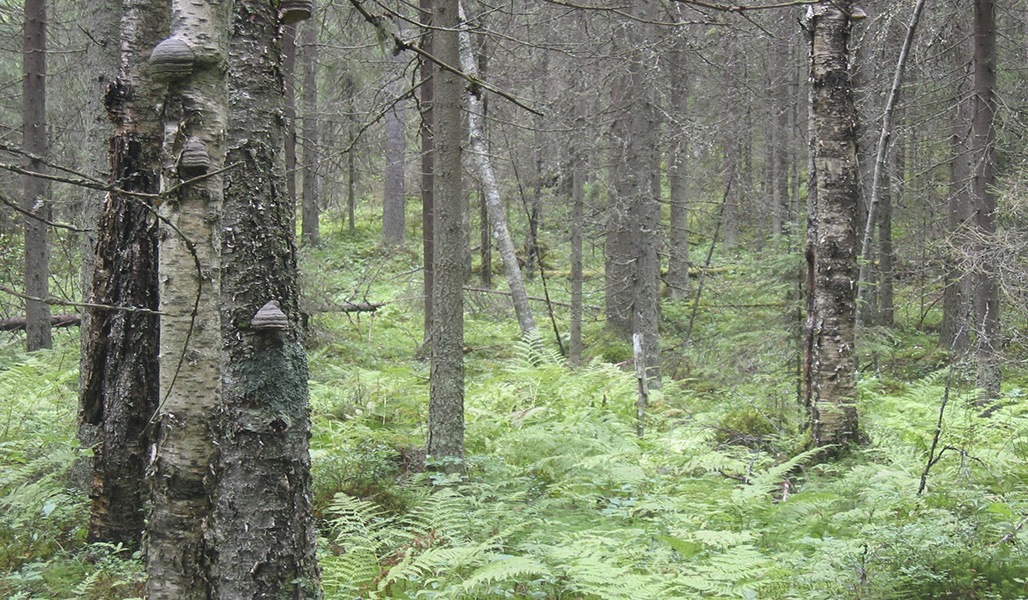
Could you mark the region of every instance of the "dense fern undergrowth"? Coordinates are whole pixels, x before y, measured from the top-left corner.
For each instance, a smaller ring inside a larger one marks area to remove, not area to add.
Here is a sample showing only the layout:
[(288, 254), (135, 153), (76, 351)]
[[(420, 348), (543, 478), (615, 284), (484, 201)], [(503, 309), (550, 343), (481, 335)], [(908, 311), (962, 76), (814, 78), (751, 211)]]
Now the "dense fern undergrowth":
[[(664, 303), (666, 366), (663, 389), (652, 392), (645, 437), (635, 436), (635, 380), (623, 363), (631, 354), (593, 319), (587, 325), (589, 363), (569, 370), (548, 325), (535, 345), (516, 340), (517, 327), (504, 296), (470, 292), (467, 301), (467, 469), (459, 477), (427, 469), (423, 455), (429, 367), (419, 356), (422, 333), (418, 258), (413, 249), (381, 250), (369, 229), (327, 232), (324, 247), (305, 252), (307, 305), (323, 309), (355, 301), (388, 302), (375, 313), (312, 311), (310, 341), (315, 509), (321, 524), (320, 557), (325, 598), (626, 599), (758, 598), (781, 599), (1027, 599), (1028, 433), (1023, 368), (1010, 364), (1001, 406), (987, 419), (975, 402), (970, 368), (935, 351), (934, 336), (924, 331), (925, 314), (899, 315), (897, 328), (864, 332), (859, 403), (867, 444), (835, 462), (822, 462), (804, 449), (803, 412), (796, 399), (796, 317), (793, 290), (796, 259), (721, 258), (693, 317), (692, 300)], [(75, 333), (61, 332), (53, 351), (25, 354), (16, 335), (0, 342), (0, 597), (19, 599), (116, 599), (140, 597), (143, 573), (138, 554), (84, 541), (88, 502), (81, 487), (75, 431), (78, 347)], [(566, 280), (551, 274), (546, 292), (565, 300)], [(599, 280), (587, 282), (587, 304), (601, 304)], [(566, 309), (557, 307), (553, 319), (566, 331)], [(551, 320), (543, 305), (536, 305), (540, 324)], [(931, 450), (944, 400), (938, 443)]]

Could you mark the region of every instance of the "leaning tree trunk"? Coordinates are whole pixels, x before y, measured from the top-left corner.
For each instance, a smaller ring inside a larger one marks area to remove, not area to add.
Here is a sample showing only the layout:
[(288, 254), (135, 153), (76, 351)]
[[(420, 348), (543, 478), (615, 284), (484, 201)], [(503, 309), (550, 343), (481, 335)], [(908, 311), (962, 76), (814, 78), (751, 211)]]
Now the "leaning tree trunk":
[[(43, 179), (26, 174), (23, 178), (23, 195), (21, 207), (27, 214), (24, 218), (24, 271), (25, 293), (33, 299), (26, 300), (26, 338), (28, 351), (51, 348), (52, 342), (49, 305), (42, 301), (49, 297), (49, 244), (46, 220), (50, 220), (50, 210), (46, 195), (47, 184)], [(30, 172), (45, 174), (44, 157), (47, 151), (46, 112), (46, 0), (27, 0), (24, 4), (23, 71), (22, 103), (23, 149), (29, 156), (25, 169)]]
[[(79, 427), (81, 441), (93, 449), (94, 477), (90, 495), (92, 499), (88, 539), (135, 546), (140, 543), (144, 525), (146, 492), (144, 479), (150, 441), (147, 427), (158, 405), (158, 362), (159, 326), (156, 314), (90, 307), (84, 308)], [(165, 90), (148, 76), (144, 59), (168, 31), (168, 10), (147, 0), (127, 0), (122, 4), (119, 77), (109, 82), (104, 98), (108, 117), (116, 126), (109, 145), (112, 183), (122, 190), (151, 194), (159, 192), (160, 157), (163, 129), (158, 113), (151, 108), (161, 102)], [(87, 297), (90, 304), (156, 310), (158, 305), (157, 224), (151, 203), (143, 198), (110, 192), (103, 200), (102, 213), (97, 225), (93, 269), (89, 275)]]
[[(505, 274), (522, 336), (529, 336), (534, 333), (536, 327), (529, 303), (515, 249), (507, 224), (499, 189), (489, 156), (484, 130), (483, 116), (484, 112), (482, 89), (473, 89), (468, 95), (468, 126), (472, 151), (479, 178), (483, 188), (484, 198), (493, 227), (494, 236), (500, 252)], [(478, 68), (473, 56), (470, 35), (464, 27), (460, 32), (460, 65), (465, 74), (473, 78), (478, 78)], [(464, 19), (462, 7), (460, 19)]]
[(246, 598), (319, 598), (317, 561), (315, 555), (316, 531), (312, 514), (309, 444), (311, 425), (308, 405), (307, 362), (300, 338), (297, 263), (293, 218), (295, 203), (281, 192), (286, 189), (282, 121), (276, 117), (282, 103), (281, 50), (277, 35), (279, 24), (275, 4), (264, 0), (236, 0), (228, 66), (230, 94), (226, 163), (235, 166), (226, 173), (222, 213), (221, 290), (222, 404), (214, 416), (218, 455), (213, 471), (216, 486), (208, 533), (215, 552), (211, 572), (219, 600)]
[[(888, 182), (883, 182), (883, 177), (888, 178), (888, 157), (891, 144), (893, 116), (896, 108), (902, 87), (903, 76), (907, 58), (926, 0), (919, 0), (915, 8), (898, 57), (892, 84), (883, 113), (881, 130), (875, 156), (866, 221), (861, 244), (861, 261), (858, 278), (858, 296), (864, 304), (869, 301), (871, 284), (870, 279), (870, 270), (872, 263), (872, 245), (874, 228), (878, 222), (878, 213), (884, 186), (889, 186)], [(858, 311), (858, 326), (862, 325), (860, 311)]]
[(808, 248), (808, 260), (812, 262), (811, 313), (808, 318), (809, 353), (807, 380), (811, 414), (811, 446), (816, 447), (833, 446), (833, 454), (858, 440), (855, 377), (856, 370), (855, 337), (855, 283), (858, 274), (857, 255), (858, 184), (857, 155), (858, 120), (850, 82), (849, 65), (850, 1), (826, 2), (808, 7), (806, 23), (810, 38), (810, 74), (812, 107), (813, 193), (816, 204), (810, 218), (816, 232)]
[[(463, 408), (464, 385), (463, 336), (463, 287), (466, 271), (464, 257), (464, 204), (461, 185), (461, 95), (464, 81), (456, 74), (446, 69), (437, 69), (435, 78), (433, 114), (435, 159), (434, 166), (434, 273), (431, 340), (432, 350), (427, 454), (434, 459), (442, 459), (446, 470), (460, 469), (464, 454), (464, 431)], [(433, 24), (436, 28), (433, 35), (434, 54), (445, 65), (459, 65), (458, 0), (435, 0)]]
[[(223, 193), (222, 175), (216, 174), (224, 164), (223, 140), (226, 129), (227, 88), (225, 70), (231, 26), (231, 3), (226, 0), (173, 0), (170, 38), (156, 47), (150, 63), (151, 72), (171, 81), (164, 103), (165, 125), (165, 166), (161, 185), (168, 193), (160, 207), (162, 218), (159, 267), (161, 322), (160, 381), (161, 405), (156, 416), (157, 438), (151, 466), (151, 506), (147, 530), (147, 596), (152, 600), (209, 600), (213, 594), (209, 567), (212, 550), (205, 539), (210, 509), (210, 477), (215, 448), (211, 441), (211, 420), (219, 406), (221, 329), (219, 316), (220, 254), (219, 218)], [(203, 175), (207, 178), (170, 189), (184, 181)]]

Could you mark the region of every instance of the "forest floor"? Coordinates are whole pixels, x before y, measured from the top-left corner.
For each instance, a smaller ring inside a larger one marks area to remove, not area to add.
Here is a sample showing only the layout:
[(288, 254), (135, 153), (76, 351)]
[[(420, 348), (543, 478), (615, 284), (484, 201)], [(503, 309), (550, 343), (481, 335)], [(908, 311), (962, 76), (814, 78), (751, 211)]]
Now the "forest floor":
[[(931, 309), (913, 283), (903, 290), (895, 328), (868, 328), (861, 337), (860, 418), (865, 444), (831, 463), (805, 451), (804, 412), (797, 400), (798, 321), (796, 285), (799, 257), (721, 259), (707, 278), (696, 311), (693, 298), (664, 304), (665, 385), (652, 395), (643, 437), (636, 436), (635, 385), (628, 345), (603, 332), (598, 313), (586, 317), (587, 366), (568, 369), (551, 324), (566, 332), (567, 308), (535, 303), (542, 345), (523, 343), (504, 295), (468, 291), (466, 311), (466, 472), (456, 476), (427, 470), (423, 453), (429, 369), (423, 358), (419, 258), (412, 246), (384, 252), (370, 229), (351, 233), (328, 230), (323, 247), (303, 254), (305, 302), (312, 310), (309, 350), (315, 509), (321, 524), (320, 557), (325, 598), (636, 599), (745, 598), (864, 599), (895, 598), (1012, 599), (1028, 597), (1028, 411), (1024, 410), (1028, 374), (1013, 358), (1008, 366), (1002, 407), (985, 419), (976, 405), (971, 367), (935, 349)], [(109, 545), (84, 543), (88, 503), (73, 465), (87, 453), (75, 441), (78, 351), (77, 332), (56, 332), (54, 350), (25, 354), (17, 333), (0, 342), (0, 594), (13, 599), (122, 599), (142, 596), (140, 556)], [(567, 301), (566, 273), (530, 279), (531, 295)], [(383, 302), (374, 313), (333, 311), (346, 302)], [(585, 304), (603, 304), (599, 280), (589, 280)]]

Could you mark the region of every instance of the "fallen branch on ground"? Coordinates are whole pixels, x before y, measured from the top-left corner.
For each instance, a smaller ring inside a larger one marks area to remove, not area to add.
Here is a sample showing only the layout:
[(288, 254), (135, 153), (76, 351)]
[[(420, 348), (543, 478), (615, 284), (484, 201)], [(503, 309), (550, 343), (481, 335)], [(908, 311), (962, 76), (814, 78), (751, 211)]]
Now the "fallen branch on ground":
[[(51, 315), (51, 327), (58, 328), (76, 326), (80, 325), (80, 317), (76, 314)], [(12, 317), (14, 318), (0, 319), (0, 331), (15, 331), (24, 330), (26, 327), (27, 317)]]

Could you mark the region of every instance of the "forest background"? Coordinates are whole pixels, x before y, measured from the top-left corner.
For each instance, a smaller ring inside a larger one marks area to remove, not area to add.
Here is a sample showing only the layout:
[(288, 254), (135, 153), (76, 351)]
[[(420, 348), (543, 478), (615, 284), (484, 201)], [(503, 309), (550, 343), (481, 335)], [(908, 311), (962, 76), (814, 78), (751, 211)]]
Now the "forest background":
[[(425, 460), (431, 372), (426, 354), (421, 128), (424, 103), (419, 54), (398, 41), (421, 47), (415, 8), (326, 2), (292, 31), (299, 49), (284, 79), (295, 93), (282, 103), (289, 196), (295, 198), (300, 283), (303, 336), (310, 367), (312, 493), (322, 588), (326, 597), (623, 598), (1026, 598), (1024, 364), (1024, 111), (1028, 15), (1022, 5), (995, 7), (995, 114), (986, 155), (976, 145), (981, 2), (865, 2), (848, 38), (858, 137), (858, 241), (874, 196), (872, 252), (864, 260), (855, 354), (856, 448), (828, 462), (812, 449), (804, 347), (808, 288), (806, 257), (811, 142), (807, 2), (750, 11), (692, 1), (602, 7), (556, 2), (465, 5), (475, 65), (464, 114), (486, 116), (464, 145), (462, 247), (452, 258), (466, 267), (463, 341), (466, 468), (457, 472)], [(21, 59), (22, 5), (0, 8), (6, 93), (0, 102), (6, 157), (0, 230), (0, 318), (13, 330), (0, 349), (0, 507), (0, 592), (12, 598), (132, 598), (144, 594), (143, 554), (132, 544), (91, 540), (88, 455), (79, 440), (79, 332), (55, 328), (52, 349), (25, 353), (25, 240), (13, 192), (23, 187)], [(37, 152), (61, 179), (107, 181), (109, 122), (102, 102), (110, 81), (83, 77), (102, 42), (90, 9), (58, 0), (47, 7), (46, 152)], [(48, 297), (74, 308), (88, 285), (92, 222), (106, 192), (52, 180), (45, 191), (51, 222), (73, 227), (49, 227)], [(637, 318), (610, 301), (636, 275), (623, 272), (630, 210), (618, 203), (633, 177), (654, 195), (659, 284), (640, 293), (659, 299), (659, 361), (629, 338)], [(996, 176), (984, 189), (997, 203), (993, 228), (979, 226), (978, 170), (988, 155)], [(509, 299), (511, 277), (521, 277), (536, 325), (531, 335)], [(919, 13), (894, 112), (886, 112), (908, 26)], [(976, 297), (991, 284), (1002, 306), (995, 328), (981, 319)], [(518, 268), (505, 258), (489, 197), (499, 198)], [(1001, 353), (1002, 380), (981, 378), (994, 353)], [(575, 239), (581, 243), (580, 297), (575, 299)], [(492, 186), (476, 158), (491, 158)]]

